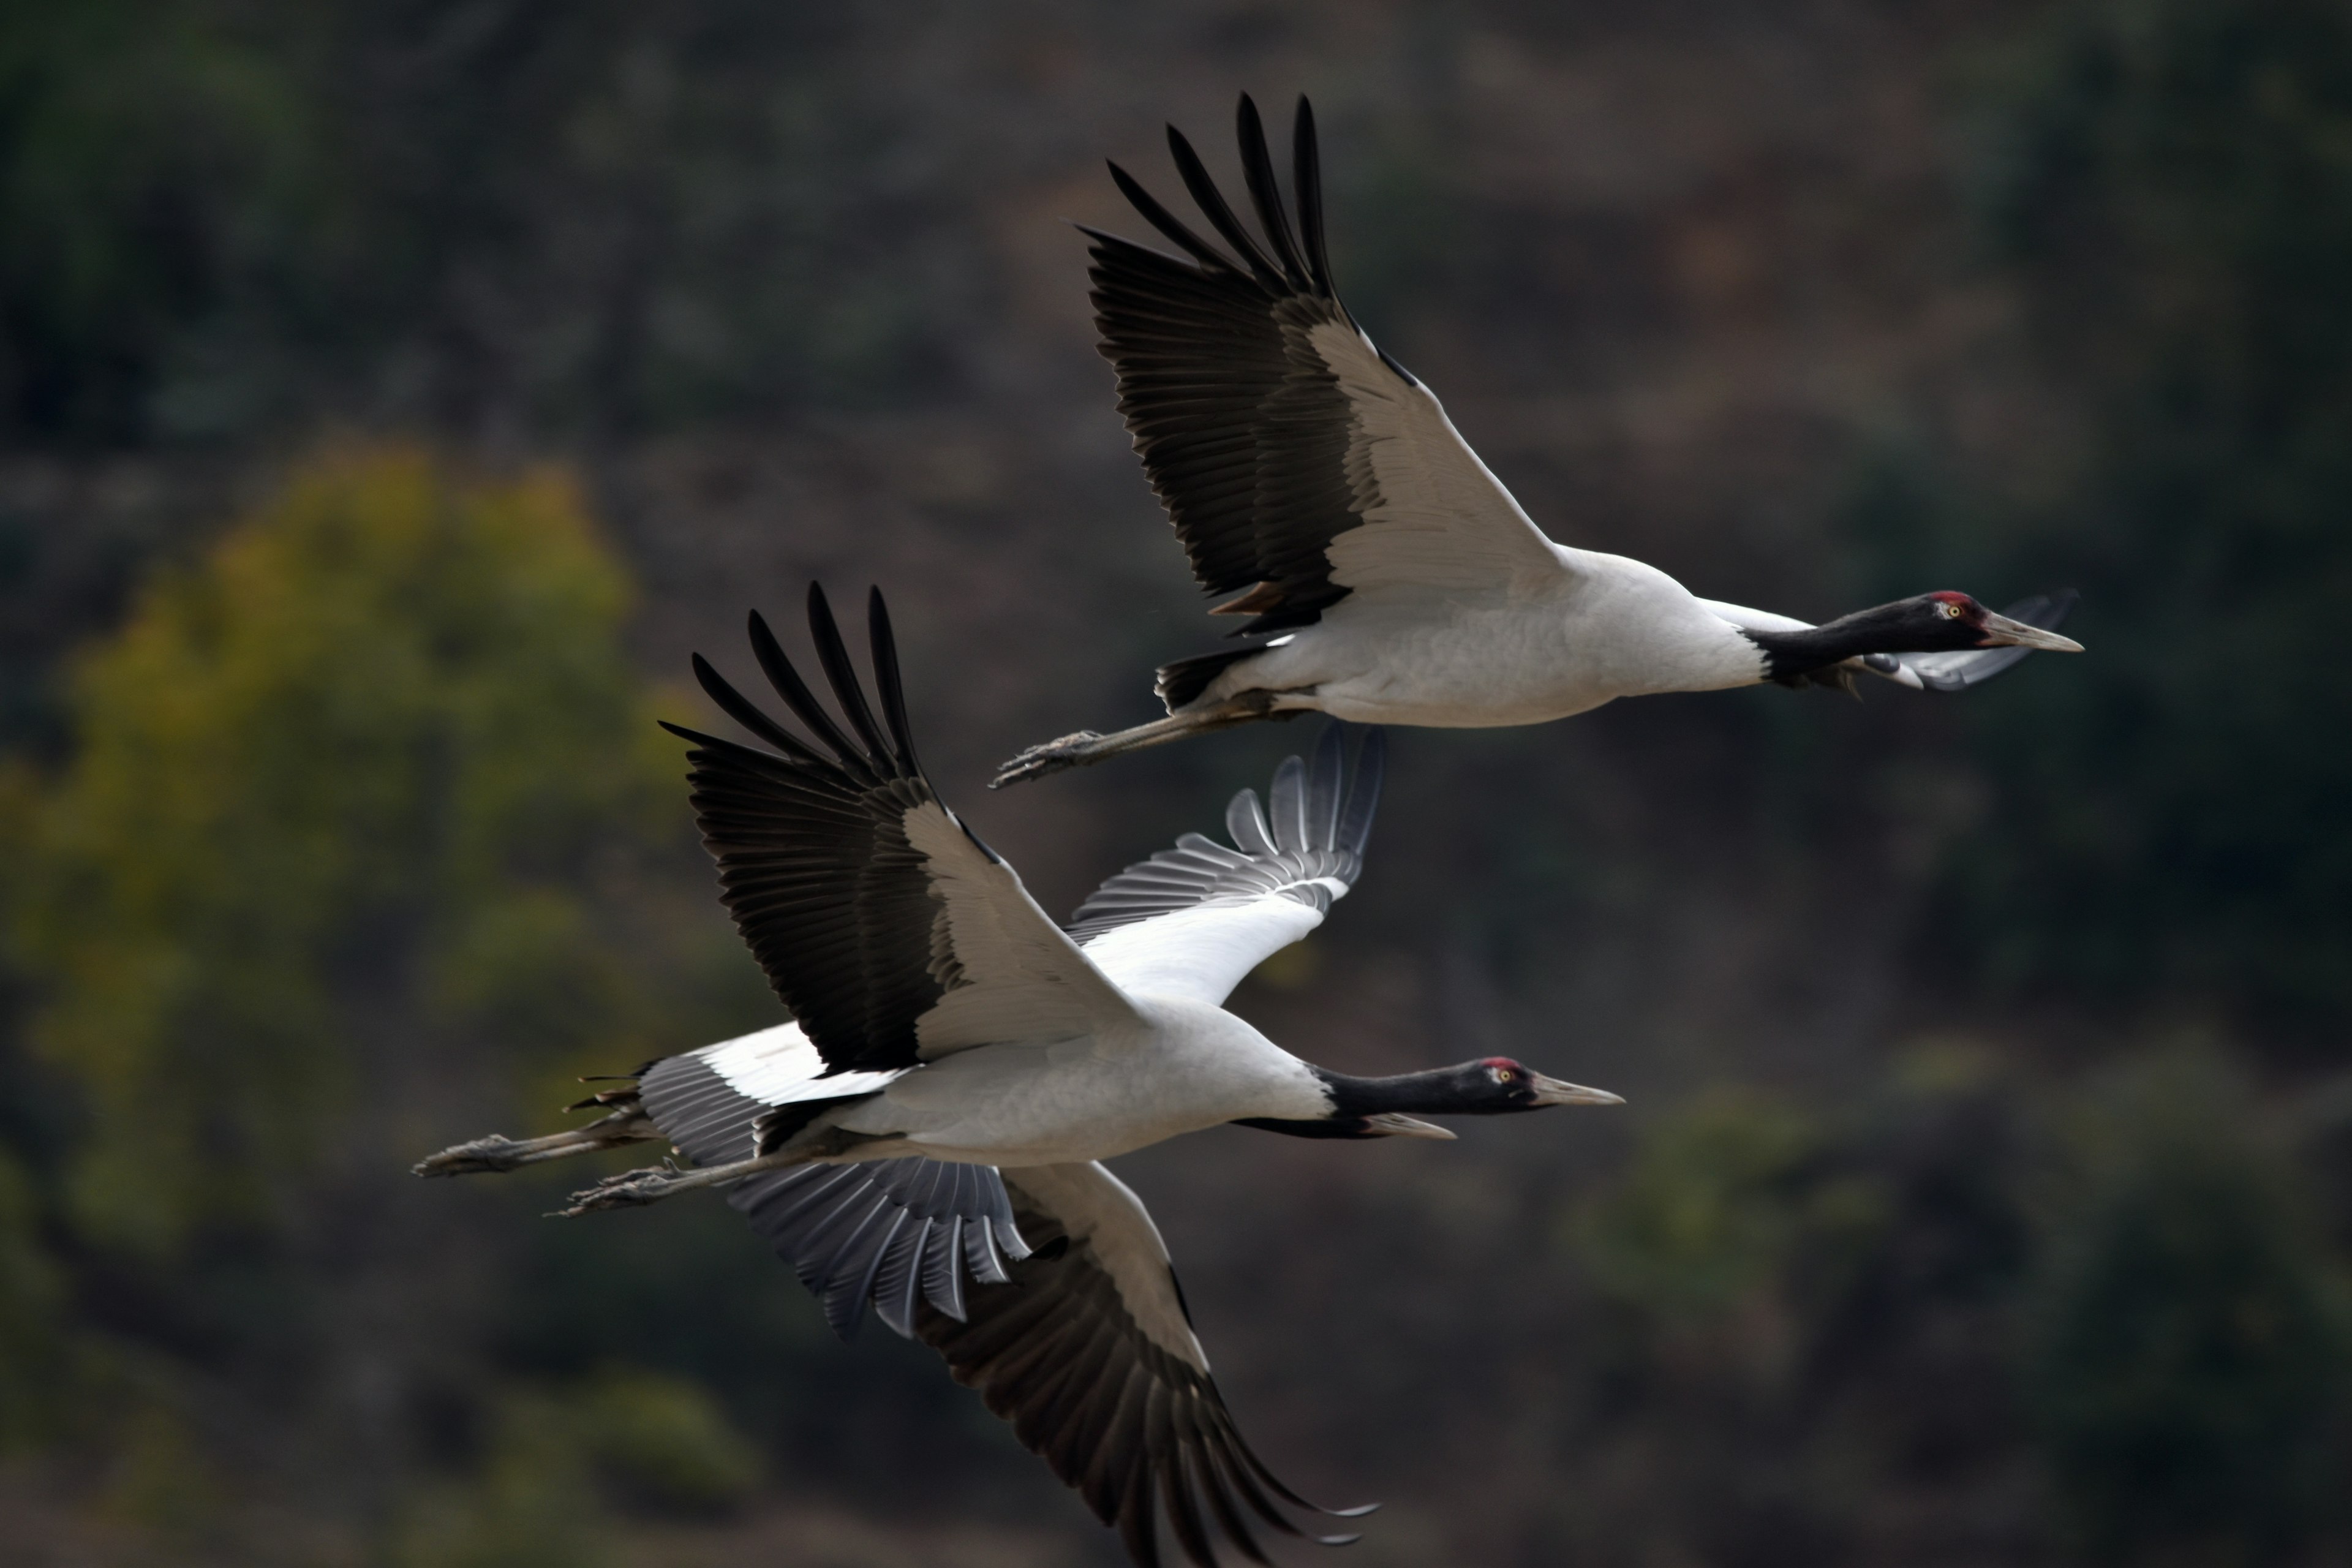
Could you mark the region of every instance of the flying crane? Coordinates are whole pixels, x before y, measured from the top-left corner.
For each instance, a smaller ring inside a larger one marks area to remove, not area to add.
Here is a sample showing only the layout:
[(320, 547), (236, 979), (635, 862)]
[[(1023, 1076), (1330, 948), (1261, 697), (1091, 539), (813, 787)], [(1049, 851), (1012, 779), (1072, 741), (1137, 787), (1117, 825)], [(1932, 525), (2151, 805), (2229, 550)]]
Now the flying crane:
[(1341, 725), (1323, 736), (1311, 766), (1289, 758), (1264, 802), (1244, 789), (1227, 810), (1230, 847), (1194, 833), (1107, 880), (1061, 929), (1034, 903), (1013, 869), (940, 800), (916, 757), (887, 614), (877, 591), (867, 612), (876, 704), (869, 702), (823, 593), (811, 587), (812, 639), (837, 712), (827, 712), (756, 613), (749, 625), (755, 658), (803, 733), (754, 705), (698, 655), (693, 668), (710, 699), (768, 749), (667, 725), (691, 743), (693, 804), (730, 911), (793, 1021), (653, 1062), (591, 1101), (606, 1115), (576, 1131), (521, 1141), (494, 1135), (445, 1150), (416, 1165), (424, 1176), (502, 1171), (647, 1140), (666, 1140), (688, 1162), (618, 1173), (575, 1194), (568, 1214), (644, 1205), (716, 1186), (795, 1269), (845, 1336), (866, 1313), (931, 1346), (1121, 1538), (1137, 1563), (1156, 1564), (1160, 1515), (1188, 1560), (1214, 1568), (1216, 1532), (1261, 1563), (1251, 1523), (1301, 1535), (1285, 1509), (1314, 1510), (1249, 1450), (1221, 1397), (1150, 1215), (1100, 1160), (1223, 1122), (1307, 1138), (1454, 1137), (1423, 1116), (1504, 1114), (1620, 1100), (1497, 1057), (1388, 1078), (1354, 1078), (1302, 1061), (1223, 1007), (1228, 994), (1263, 960), (1313, 931), (1358, 878), (1381, 781), (1382, 739), (1373, 730), (1349, 760)]
[(1161, 666), (1155, 686), (1167, 717), (1111, 734), (1082, 731), (1028, 749), (1001, 768), (992, 788), (1232, 725), (1315, 710), (1361, 723), (1461, 728), (1515, 726), (1569, 717), (1623, 697), (1776, 683), (1845, 687), (1863, 671), (1918, 689), (1950, 690), (1982, 682), (2032, 650), (2082, 651), (2054, 629), (2075, 595), (2044, 595), (1995, 614), (1962, 592), (1927, 593), (1816, 625), (1696, 595), (1659, 569), (1626, 557), (1553, 543), (1457, 433), (1433, 393), (1362, 331), (1338, 297), (1326, 247), (1316, 123), (1302, 96), (1293, 132), (1295, 226), (1283, 203), (1258, 111), (1245, 94), (1237, 111), (1243, 173), (1262, 238), (1238, 219), (1183, 134), (1169, 126), (1169, 146), (1185, 187), (1225, 249), (1200, 237), (1115, 163), (1109, 172), (1121, 193), (1181, 257), (1088, 227), (1100, 351), (1116, 368), (1120, 412), (1204, 593), (1234, 595), (1211, 613), (1247, 616), (1236, 646)]

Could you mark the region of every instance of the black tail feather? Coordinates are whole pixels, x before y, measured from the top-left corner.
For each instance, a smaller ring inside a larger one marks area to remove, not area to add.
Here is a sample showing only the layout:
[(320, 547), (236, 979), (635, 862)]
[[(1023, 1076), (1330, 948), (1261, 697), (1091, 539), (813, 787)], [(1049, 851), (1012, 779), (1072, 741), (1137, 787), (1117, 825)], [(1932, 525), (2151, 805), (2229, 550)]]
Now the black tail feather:
[(1160, 668), (1156, 673), (1155, 689), (1171, 714), (1197, 700), (1211, 683), (1228, 668), (1264, 650), (1261, 644), (1224, 649), (1181, 659)]

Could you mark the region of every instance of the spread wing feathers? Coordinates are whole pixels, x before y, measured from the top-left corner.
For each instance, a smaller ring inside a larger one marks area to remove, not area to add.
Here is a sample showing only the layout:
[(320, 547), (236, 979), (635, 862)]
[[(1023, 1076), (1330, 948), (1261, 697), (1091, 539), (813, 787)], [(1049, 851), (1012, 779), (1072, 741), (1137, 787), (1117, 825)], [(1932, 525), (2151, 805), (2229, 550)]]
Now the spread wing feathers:
[[(1250, 1517), (1283, 1533), (1301, 1535), (1282, 1505), (1321, 1512), (1276, 1479), (1243, 1440), (1210, 1374), (1156, 1227), (1134, 1194), (1098, 1163), (1021, 1168), (1004, 1173), (1019, 1223), (1037, 1250), (1010, 1267), (1011, 1284), (975, 1287), (961, 1321), (938, 1310), (918, 1310), (917, 1335), (943, 1354), (957, 1380), (973, 1388), (1103, 1521), (1118, 1531), (1133, 1561), (1149, 1568), (1158, 1564), (1160, 1510), (1187, 1560), (1206, 1568), (1219, 1562), (1211, 1522), (1244, 1557), (1265, 1563)], [(1354, 1537), (1318, 1538), (1333, 1545)]]
[[(1920, 685), (1937, 691), (1956, 691), (1983, 683), (2017, 664), (2033, 650), (2011, 645), (1995, 648), (1899, 656), (1896, 662), (1916, 676)], [(2051, 594), (2035, 595), (2006, 607), (2000, 614), (2041, 629), (2054, 630), (2064, 620), (2080, 596), (2072, 589)]]
[(1332, 902), (1348, 892), (1359, 875), (1381, 784), (1385, 742), (1378, 728), (1366, 732), (1350, 768), (1346, 758), (1345, 725), (1333, 723), (1320, 739), (1311, 770), (1294, 755), (1277, 769), (1270, 792), (1270, 811), (1247, 788), (1234, 796), (1225, 816), (1234, 848), (1195, 833), (1109, 879), (1075, 911), (1070, 930), (1101, 970), (1129, 994), (1174, 994), (1219, 1005), (1255, 965), (1319, 925)]
[(1002, 1178), (994, 1167), (905, 1157), (857, 1163), (802, 1165), (755, 1175), (734, 1185), (727, 1196), (819, 1299), (829, 1324), (845, 1339), (854, 1337), (869, 1300), (877, 1317), (902, 1337), (913, 1337), (924, 1305), (950, 1321), (967, 1319), (967, 1284), (1007, 1285), (1007, 1266), (1029, 1257)]
[(803, 739), (742, 696), (698, 655), (693, 668), (711, 700), (773, 752), (665, 724), (698, 748), (690, 754), (693, 805), (739, 931), (831, 1073), (905, 1068), (964, 1047), (1003, 1040), (1067, 1038), (1133, 1019), (1125, 1000), (1029, 898), (1017, 876), (940, 802), (915, 757), (887, 612), (877, 589), (868, 602), (871, 655), (881, 712), (877, 723), (821, 589), (812, 584), (807, 605), (813, 641), (841, 718), (822, 707), (756, 612), (749, 622), (753, 650), (772, 686), (813, 739)]
[(1310, 624), (1353, 591), (1423, 595), (1509, 592), (1514, 584), (1566, 571), (1562, 559), (1459, 436), (1431, 393), (1363, 334), (1336, 295), (1325, 247), (1318, 150), (1312, 111), (1301, 98), (1293, 139), (1297, 229), (1283, 207), (1258, 111), (1245, 94), (1239, 102), (1239, 139), (1246, 185), (1265, 244), (1258, 243), (1227, 205), (1188, 141), (1170, 126), (1169, 145), (1188, 192), (1231, 254), (1199, 237), (1116, 163), (1110, 171), (1120, 191), (1183, 258), (1087, 228), (1101, 351), (1117, 369), (1121, 412), (1204, 592), (1242, 595), (1217, 612), (1253, 615), (1242, 636)]
[[(822, 1304), (828, 1321), (845, 1339), (854, 1336), (868, 1302), (892, 1330), (909, 1337), (919, 1299), (954, 1318), (964, 1313), (966, 1281), (1003, 1282), (1005, 1261), (1028, 1255), (1002, 1183), (992, 1167), (951, 1164), (912, 1157), (865, 1163), (802, 1165), (753, 1176), (733, 1186), (728, 1198), (794, 1269)], [(789, 1024), (657, 1061), (640, 1075), (640, 1102), (667, 1137), (699, 1167), (746, 1161), (787, 1138), (829, 1105), (871, 1094), (908, 1069), (824, 1075), (823, 1061), (798, 1026)]]

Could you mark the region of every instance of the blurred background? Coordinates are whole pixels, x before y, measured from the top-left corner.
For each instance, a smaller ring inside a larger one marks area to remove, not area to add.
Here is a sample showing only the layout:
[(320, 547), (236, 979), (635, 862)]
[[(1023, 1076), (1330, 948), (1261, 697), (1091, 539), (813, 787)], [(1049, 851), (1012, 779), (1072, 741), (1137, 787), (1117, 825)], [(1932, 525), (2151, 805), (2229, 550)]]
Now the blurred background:
[(559, 1223), (540, 1216), (594, 1169), (425, 1185), (407, 1163), (463, 1137), (558, 1128), (577, 1079), (775, 1021), (778, 1010), (719, 912), (661, 716), (709, 723), (686, 655), (741, 670), (747, 607), (793, 624), (806, 580), (891, 593), (933, 776), (1056, 911), (1314, 739), (1268, 725), (990, 796), (990, 766), (1034, 740), (1150, 717), (1149, 669), (1211, 638), (1093, 354), (1077, 220), (1141, 233), (1101, 171), (1107, 154), (1171, 190), (1160, 126), (1178, 120), (1229, 175), (1234, 95), (1317, 100), (1341, 291), (1556, 538), (1652, 560), (1701, 593), (1813, 617), (1933, 587), (2006, 601), (2072, 584), (2088, 657), (2042, 659), (1962, 698), (1749, 691), (1645, 700), (1522, 731), (1402, 731), (1368, 878), (1327, 929), (1243, 987), (1235, 1005), (1305, 1057), (1365, 1073), (1507, 1051), (1632, 1104), (1468, 1128), (1454, 1146), (1326, 1146), (1222, 1129), (1119, 1162), (1167, 1233), (1233, 1408), (1274, 1468), (1318, 1498), (1386, 1500), (1350, 1563), (1705, 1566), (2340, 1563), (2352, 1551), (2352, 7), (2339, 0), (1533, 2), (774, 5), (765, 0), (34, 0), (0, 21), (0, 1557), (62, 1565), (1113, 1565), (1112, 1541), (927, 1353), (877, 1331), (841, 1346), (784, 1268), (715, 1199)]

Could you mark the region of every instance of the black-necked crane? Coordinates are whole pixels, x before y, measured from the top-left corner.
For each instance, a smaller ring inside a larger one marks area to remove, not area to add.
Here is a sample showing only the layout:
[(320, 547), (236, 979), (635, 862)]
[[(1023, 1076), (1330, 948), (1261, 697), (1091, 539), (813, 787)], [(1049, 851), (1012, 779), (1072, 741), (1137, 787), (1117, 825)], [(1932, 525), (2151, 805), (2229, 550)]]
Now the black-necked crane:
[(1282, 1505), (1311, 1510), (1247, 1448), (1218, 1393), (1151, 1218), (1100, 1160), (1222, 1122), (1314, 1138), (1453, 1137), (1421, 1116), (1507, 1113), (1618, 1100), (1496, 1058), (1390, 1078), (1351, 1078), (1299, 1060), (1222, 1005), (1235, 985), (1265, 957), (1307, 934), (1358, 877), (1381, 783), (1381, 737), (1371, 731), (1349, 764), (1340, 725), (1322, 738), (1311, 767), (1292, 757), (1277, 773), (1265, 804), (1245, 789), (1227, 811), (1230, 847), (1196, 834), (1109, 879), (1061, 929), (1033, 902), (1013, 870), (940, 802), (915, 756), (888, 620), (878, 591), (868, 605), (875, 705), (870, 704), (822, 593), (811, 588), (810, 631), (838, 714), (822, 706), (758, 615), (750, 623), (755, 658), (805, 735), (772, 718), (697, 657), (695, 671), (717, 706), (772, 751), (667, 725), (692, 744), (692, 801), (736, 923), (793, 1021), (655, 1062), (595, 1100), (608, 1113), (594, 1125), (535, 1140), (478, 1139), (420, 1163), (428, 1176), (503, 1170), (645, 1139), (667, 1139), (690, 1163), (622, 1173), (576, 1194), (570, 1213), (645, 1204), (692, 1188), (716, 1185), (793, 1267), (845, 1335), (870, 1304), (890, 1328), (931, 1345), (1147, 1564), (1157, 1563), (1160, 1512), (1185, 1556), (1207, 1568), (1217, 1561), (1212, 1528), (1259, 1562), (1250, 1521), (1298, 1534)]
[(1227, 250), (1202, 238), (1113, 163), (1116, 185), (1181, 258), (1088, 227), (1100, 350), (1116, 369), (1119, 409), (1204, 594), (1235, 595), (1211, 613), (1248, 616), (1241, 645), (1160, 667), (1155, 686), (1167, 717), (1109, 735), (1086, 731), (1029, 749), (999, 770), (999, 786), (1210, 730), (1312, 710), (1362, 723), (1458, 728), (1512, 726), (1564, 718), (1628, 696), (1780, 683), (1851, 686), (1857, 670), (1917, 689), (1950, 690), (1987, 679), (2031, 650), (2081, 651), (2054, 629), (2074, 595), (2041, 595), (1997, 615), (1957, 591), (1919, 595), (1819, 625), (1696, 596), (1663, 571), (1630, 558), (1553, 543), (1456, 432), (1433, 393), (1370, 340), (1338, 298), (1328, 257), (1314, 118), (1302, 97), (1294, 131), (1295, 227), (1283, 205), (1258, 113), (1246, 95), (1238, 107), (1242, 170), (1262, 237), (1252, 237), (1174, 126), (1167, 138), (1184, 186)]

